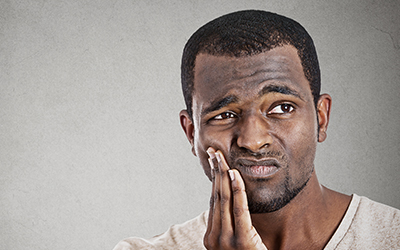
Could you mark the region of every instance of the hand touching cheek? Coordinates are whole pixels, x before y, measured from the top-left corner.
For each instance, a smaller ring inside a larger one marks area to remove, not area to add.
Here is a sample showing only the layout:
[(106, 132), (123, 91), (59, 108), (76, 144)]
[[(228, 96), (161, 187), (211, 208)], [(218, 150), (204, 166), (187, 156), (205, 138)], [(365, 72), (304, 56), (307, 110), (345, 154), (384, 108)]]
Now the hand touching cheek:
[(221, 151), (217, 151), (210, 147), (207, 151), (209, 158), (209, 163), (211, 168), (212, 180), (212, 190), (208, 223), (207, 231), (204, 237), (204, 244), (207, 249), (267, 249), (263, 243), (261, 238), (253, 226), (248, 208), (244, 182), (240, 174), (237, 170), (231, 170), (228, 165), (224, 156)]

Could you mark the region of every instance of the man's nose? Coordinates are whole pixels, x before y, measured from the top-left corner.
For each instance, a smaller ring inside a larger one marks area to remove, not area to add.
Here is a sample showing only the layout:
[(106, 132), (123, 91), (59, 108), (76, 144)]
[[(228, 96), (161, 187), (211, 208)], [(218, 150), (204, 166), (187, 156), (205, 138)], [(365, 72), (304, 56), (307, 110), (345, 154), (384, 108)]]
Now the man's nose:
[(255, 153), (269, 145), (273, 143), (273, 139), (270, 133), (270, 127), (266, 119), (261, 115), (250, 115), (249, 117), (243, 117), (240, 123), (239, 133), (237, 139), (237, 143), (239, 147), (245, 148)]

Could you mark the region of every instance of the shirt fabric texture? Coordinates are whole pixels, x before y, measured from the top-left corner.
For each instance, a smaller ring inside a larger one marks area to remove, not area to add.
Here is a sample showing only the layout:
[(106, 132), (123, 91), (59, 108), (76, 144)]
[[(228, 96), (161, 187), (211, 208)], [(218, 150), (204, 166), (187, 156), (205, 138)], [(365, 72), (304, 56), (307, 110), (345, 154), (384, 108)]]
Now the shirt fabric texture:
[[(344, 250), (350, 249), (354, 250), (375, 249), (389, 250), (395, 249), (400, 250), (400, 210), (391, 207), (371, 200), (367, 198), (353, 194), (351, 202), (340, 224), (334, 234), (323, 250)], [(136, 237), (130, 237), (118, 243), (114, 250), (130, 250), (143, 249), (147, 250), (164, 249), (191, 249), (195, 250), (206, 249), (203, 245), (203, 237), (206, 230), (208, 215), (207, 210), (195, 218), (182, 224), (172, 226), (164, 233), (147, 240)]]

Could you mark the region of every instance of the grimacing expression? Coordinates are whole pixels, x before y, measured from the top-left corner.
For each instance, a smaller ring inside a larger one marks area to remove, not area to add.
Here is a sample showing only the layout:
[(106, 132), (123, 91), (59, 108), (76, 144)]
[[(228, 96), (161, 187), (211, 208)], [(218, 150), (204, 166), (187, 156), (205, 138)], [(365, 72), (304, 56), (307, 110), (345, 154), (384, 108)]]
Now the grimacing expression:
[(326, 139), (323, 135), (318, 138), (318, 124), (317, 115), (309, 83), (304, 74), (300, 59), (297, 54), (297, 50), (292, 45), (284, 45), (253, 56), (235, 57), (200, 54), (196, 56), (193, 101), (193, 124), (192, 139), (188, 136), (192, 144), (194, 154), (198, 156), (206, 175), (211, 179), (208, 157), (206, 151), (210, 146), (221, 151), (225, 156), (230, 167), (238, 169), (244, 180), (248, 197), (250, 212), (257, 213), (275, 211), (286, 205), (306, 185), (314, 170), (314, 161), (317, 142)]

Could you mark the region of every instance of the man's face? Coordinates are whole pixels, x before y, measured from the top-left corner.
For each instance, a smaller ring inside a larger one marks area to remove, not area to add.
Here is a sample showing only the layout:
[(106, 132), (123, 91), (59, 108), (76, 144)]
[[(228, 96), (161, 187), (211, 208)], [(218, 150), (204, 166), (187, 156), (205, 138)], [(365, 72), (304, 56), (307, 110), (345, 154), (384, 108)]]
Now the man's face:
[(195, 66), (193, 105), (193, 124), (194, 128), (192, 144), (194, 149), (194, 153), (198, 156), (206, 174), (210, 178), (210, 168), (206, 151), (210, 147), (223, 152), (230, 167), (238, 170), (241, 174), (245, 183), (251, 212), (272, 212), (284, 206), (304, 187), (311, 176), (314, 168), (313, 164), (318, 134), (318, 127), (313, 98), (308, 81), (305, 77), (300, 60), (294, 47), (285, 45), (257, 55), (238, 58), (225, 56), (215, 56), (207, 54), (199, 54), (196, 59)]

